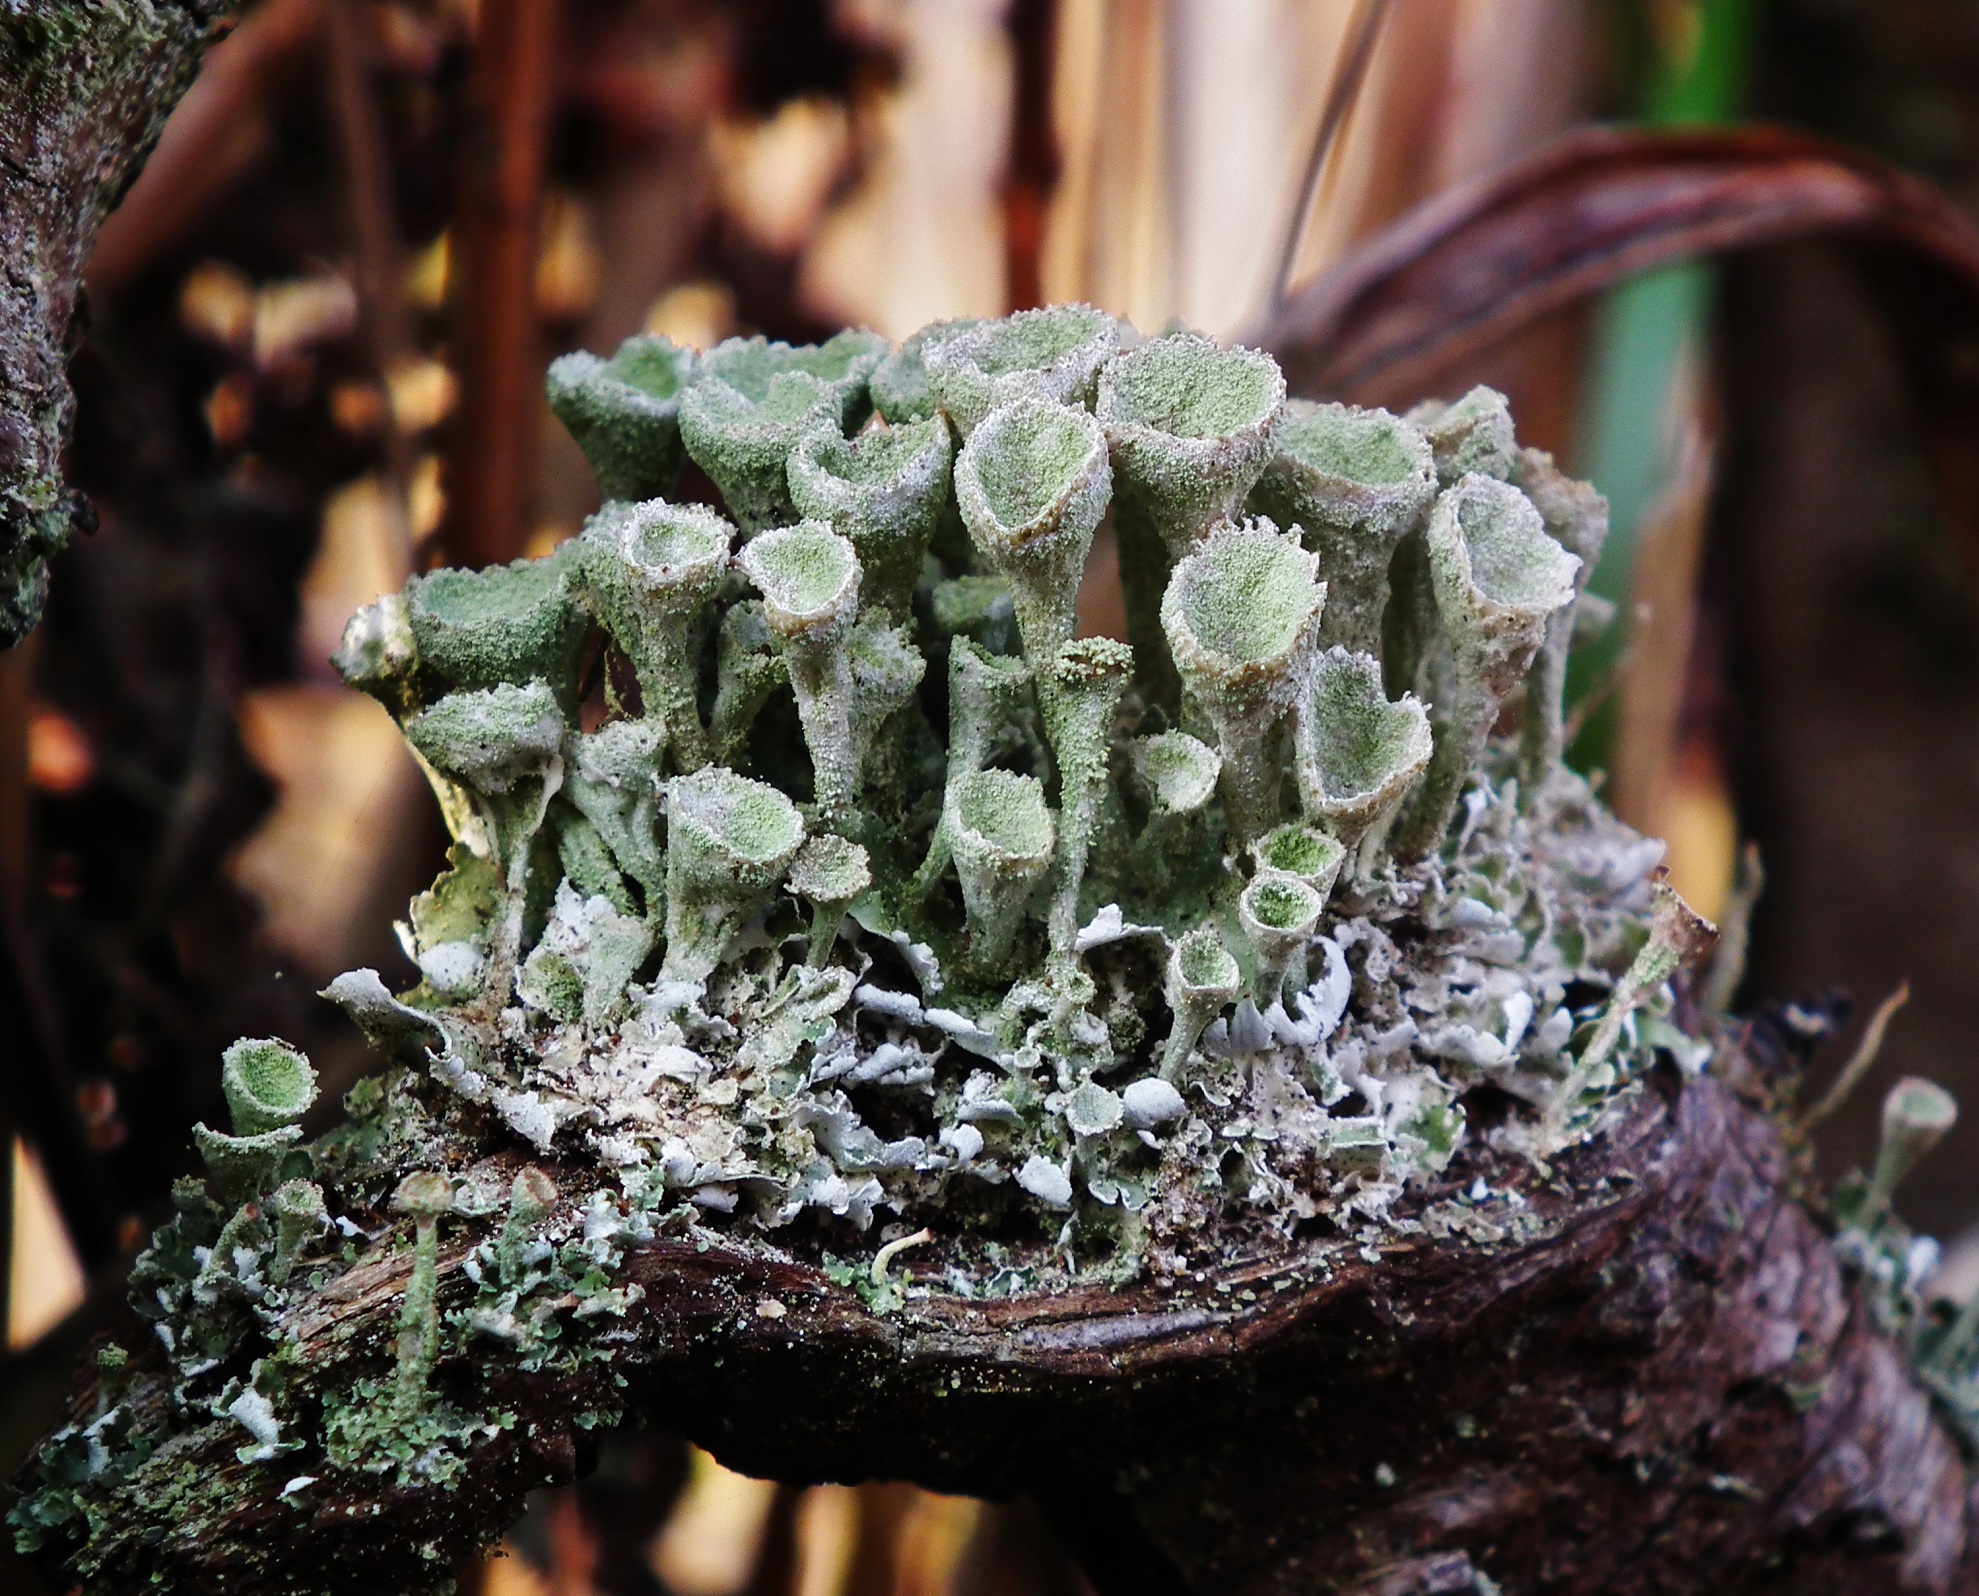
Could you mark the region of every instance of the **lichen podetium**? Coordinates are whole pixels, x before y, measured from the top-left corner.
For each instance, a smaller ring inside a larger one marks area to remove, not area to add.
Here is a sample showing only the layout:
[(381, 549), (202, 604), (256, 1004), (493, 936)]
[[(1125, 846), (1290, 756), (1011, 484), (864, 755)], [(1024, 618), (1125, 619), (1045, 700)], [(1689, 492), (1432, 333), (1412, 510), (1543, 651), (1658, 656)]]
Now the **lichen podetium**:
[[(1620, 825), (1558, 760), (1560, 659), (1600, 533), (1601, 501), (1515, 439), (1503, 400), (1485, 390), (1404, 416), (1290, 400), (1272, 360), (1185, 333), (1148, 341), (1099, 311), (1067, 306), (997, 322), (937, 325), (891, 351), (869, 334), (806, 350), (752, 339), (696, 356), (642, 339), (613, 359), (559, 361), (551, 395), (607, 489), (665, 495), (685, 454), (730, 502), (609, 501), (575, 540), (533, 565), (423, 576), (353, 619), (337, 664), (406, 728), (455, 837), (447, 868), (399, 928), (422, 981), (395, 997), (367, 970), (328, 989), (393, 1064), (355, 1094), (344, 1126), (303, 1143), (304, 1066), (267, 1043), (239, 1055), (273, 1083), (237, 1092), (235, 1132), (200, 1131), (213, 1187), (190, 1182), (133, 1285), (169, 1357), (169, 1379), (52, 1442), (42, 1484), (15, 1513), (24, 1540), (75, 1543), (82, 1573), (174, 1428), (231, 1420), (255, 1466), (293, 1469), (298, 1495), (335, 1470), (447, 1485), (481, 1437), (516, 1421), (435, 1377), (453, 1361), (515, 1359), (526, 1370), (612, 1355), (606, 1327), (637, 1297), (614, 1278), (627, 1248), (666, 1223), (715, 1228), (866, 1278), (843, 1260), (927, 1229), (909, 1273), (874, 1271), (876, 1312), (911, 1291), (981, 1296), (1093, 1277), (1160, 1280), (1317, 1224), (1347, 1238), (1410, 1224), (1408, 1194), (1446, 1175), (1481, 1093), (1499, 1152), (1541, 1158), (1599, 1131), (1660, 1052), (1693, 1071), (1709, 1052), (1670, 1021), (1669, 975), (1709, 939), (1647, 880), (1661, 849)], [(298, 1368), (291, 1333), (315, 1293), (353, 1269), (399, 1270), (399, 1335), (339, 1364)], [(1120, 534), (1129, 639), (1075, 638), (1076, 596), (1108, 516)], [(476, 1236), (467, 1307), (434, 1290), (440, 1247)]]

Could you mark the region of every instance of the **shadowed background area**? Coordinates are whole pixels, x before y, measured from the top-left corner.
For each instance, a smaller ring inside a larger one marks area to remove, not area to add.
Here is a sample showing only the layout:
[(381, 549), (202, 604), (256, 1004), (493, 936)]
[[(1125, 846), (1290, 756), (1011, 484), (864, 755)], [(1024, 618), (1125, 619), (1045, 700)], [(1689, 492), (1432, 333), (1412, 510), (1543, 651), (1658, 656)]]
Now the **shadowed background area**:
[[(124, 1269), (190, 1162), (186, 1127), (218, 1111), (218, 1051), (236, 1035), (287, 1035), (311, 1051), (333, 1102), (372, 1062), (316, 988), (353, 964), (410, 979), (389, 923), (438, 866), (444, 832), (388, 716), (338, 682), (326, 661), (350, 612), (419, 568), (544, 553), (597, 505), (588, 467), (541, 397), (547, 359), (649, 330), (703, 349), (738, 331), (800, 341), (859, 323), (896, 338), (929, 320), (1081, 298), (1157, 331), (1173, 318), (1239, 340), (1366, 260), (1386, 229), (1596, 120), (1689, 129), (1763, 117), (1845, 140), (1979, 204), (1979, 19), (1963, 0), (411, 0), (264, 0), (243, 8), (95, 248), (69, 470), (100, 522), (57, 562), (46, 621), (0, 664), (0, 1175), (6, 1341), (0, 1424), (9, 1470), (47, 1421), (74, 1353), (116, 1302)], [(1523, 434), (1610, 495), (1616, 530), (1594, 586), (1618, 616), (1576, 663), (1578, 759), (1632, 824), (1668, 838), (1675, 883), (1707, 915), (1724, 911), (1743, 841), (1765, 862), (1746, 997), (1791, 1000), (1849, 986), (1865, 1011), (1909, 980), (1875, 1074), (1924, 1073), (1971, 1097), (1979, 962), (1979, 460), (1960, 382), (1979, 376), (1979, 314), (1949, 311), (1869, 229), (1633, 275), (1427, 366), (1342, 379), (1339, 396), (1393, 405), (1487, 381), (1509, 394)], [(601, 1439), (583, 1484), (542, 1494), (499, 1555), (462, 1572), (464, 1590), (697, 1596), (1075, 1592), (1085, 1587), (1030, 1505), (947, 1499), (891, 1484), (792, 1489), (744, 1479), (659, 1429)], [(1948, 1293), (1979, 1287), (1977, 1114), (1908, 1188), (1908, 1214), (1946, 1240)], [(1122, 635), (1116, 561), (1103, 529), (1080, 602), (1083, 631)], [(1875, 1087), (1823, 1125), (1821, 1155), (1835, 1172), (1868, 1160)], [(1565, 183), (1547, 179), (1507, 247), (1567, 225)], [(1755, 174), (1741, 200), (1752, 214), (1780, 202), (1779, 177)], [(39, 1588), (1, 1552), (8, 1589)]]

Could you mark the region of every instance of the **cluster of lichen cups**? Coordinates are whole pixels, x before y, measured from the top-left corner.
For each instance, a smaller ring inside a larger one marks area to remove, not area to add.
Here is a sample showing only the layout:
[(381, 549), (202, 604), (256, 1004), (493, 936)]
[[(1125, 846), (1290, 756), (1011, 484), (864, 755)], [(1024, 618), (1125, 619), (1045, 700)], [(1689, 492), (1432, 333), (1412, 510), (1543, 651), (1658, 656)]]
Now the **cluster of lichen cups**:
[[(121, 1451), (98, 1444), (135, 1411), (120, 1405), (51, 1441), (46, 1483), (14, 1513), (26, 1544), (76, 1534), (104, 1501), (144, 1500), (157, 1438), (205, 1412), (243, 1431), (242, 1461), (268, 1462), (320, 1438), (327, 1466), (448, 1485), (502, 1412), (452, 1404), (435, 1377), (457, 1335), (493, 1339), (531, 1370), (609, 1355), (578, 1327), (626, 1313), (640, 1287), (615, 1281), (626, 1250), (665, 1223), (820, 1221), (831, 1246), (887, 1209), (907, 1221), (860, 1278), (873, 1288), (920, 1221), (958, 1241), (946, 1279), (962, 1295), (1003, 1291), (1000, 1243), (967, 1257), (972, 1214), (1031, 1238), (1022, 1268), (1175, 1272), (1231, 1212), (1279, 1229), (1318, 1211), (1352, 1231), (1455, 1152), (1468, 1084), (1490, 1078), (1525, 1104), (1523, 1149), (1541, 1157), (1590, 1130), (1656, 1046), (1699, 1054), (1658, 1012), (1669, 976), (1710, 934), (1666, 888), (1643, 891), (1644, 847), (1560, 767), (1561, 685), (1578, 595), (1606, 528), (1601, 499), (1516, 442), (1503, 398), (1486, 390), (1406, 415), (1290, 399), (1270, 357), (1184, 333), (1151, 339), (1078, 305), (929, 327), (897, 347), (858, 331), (810, 348), (736, 339), (698, 356), (651, 337), (551, 367), (550, 403), (589, 457), (605, 504), (545, 559), (423, 575), (353, 618), (336, 663), (392, 712), (437, 794), (455, 846), (399, 930), (422, 979), (397, 999), (370, 970), (342, 976), (327, 991), (402, 1068), (358, 1084), (345, 1125), (306, 1145), (297, 1124), (315, 1094), (309, 1062), (281, 1043), (240, 1042), (224, 1061), (233, 1131), (195, 1130), (210, 1182), (185, 1182), (131, 1285), (170, 1362), (171, 1412)], [(409, 1225), (409, 1271), (394, 1339), (363, 1376), (298, 1405), (287, 1322), (298, 1302), (389, 1234), (360, 1224), (391, 1213)], [(1110, 517), (1128, 638), (1079, 637), (1079, 593)], [(441, 1310), (441, 1231), (501, 1210), (466, 1260), (472, 1303)], [(538, 1169), (485, 1182), (490, 1133), (528, 1143), (586, 1196), (564, 1202)], [(721, 503), (670, 501), (689, 459)]]
[[(1073, 305), (927, 328), (898, 349), (856, 330), (809, 349), (736, 338), (700, 356), (642, 335), (609, 359), (569, 355), (551, 368), (551, 402), (589, 457), (607, 502), (576, 539), (534, 563), (421, 577), (354, 619), (338, 662), (348, 678), (392, 708), (437, 789), (458, 842), (453, 873), (417, 904), (408, 934), (431, 1000), (500, 1011), (514, 990), (556, 1019), (606, 1025), (634, 978), (704, 988), (737, 944), (791, 938), (791, 963), (827, 964), (844, 938), (889, 934), (933, 949), (983, 1010), (1017, 989), (1047, 991), (1062, 1026), (1092, 997), (1079, 931), (1107, 903), (1167, 939), (1167, 1041), (1146, 1043), (1147, 1070), (1184, 1081), (1196, 1039), (1234, 1004), (1268, 1011), (1306, 983), (1306, 953), (1338, 894), (1363, 894), (1437, 850), (1507, 702), (1523, 697), (1526, 791), (1540, 789), (1560, 755), (1560, 684), (1573, 607), (1606, 524), (1600, 499), (1515, 442), (1504, 400), (1486, 389), (1409, 415), (1292, 400), (1269, 356), (1183, 333), (1145, 340), (1100, 310)], [(1113, 514), (1131, 644), (1077, 637), (1077, 600), (1097, 530)], [(727, 511), (666, 499), (685, 456), (706, 473)], [(498, 885), (499, 913), (447, 913), (472, 871)]]

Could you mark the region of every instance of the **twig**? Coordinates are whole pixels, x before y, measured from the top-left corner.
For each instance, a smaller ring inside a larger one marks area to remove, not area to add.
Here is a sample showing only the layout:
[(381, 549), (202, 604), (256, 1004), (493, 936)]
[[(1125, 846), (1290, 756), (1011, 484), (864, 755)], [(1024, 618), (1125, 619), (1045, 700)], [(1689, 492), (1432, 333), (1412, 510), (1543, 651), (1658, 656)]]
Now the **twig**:
[(393, 374), (410, 360), (414, 346), (404, 294), (403, 250), (398, 236), (389, 151), (362, 51), (354, 8), (334, 3), (324, 11), (324, 42), (329, 64), (331, 110), (344, 161), (360, 323), (375, 376), (386, 397), (383, 426), (384, 462), (394, 556), (405, 573), (412, 568), (408, 494), (412, 471), (410, 443), (391, 400)]
[(893, 1259), (902, 1252), (911, 1248), (932, 1242), (934, 1238), (932, 1231), (924, 1227), (918, 1231), (885, 1244), (877, 1250), (871, 1262), (870, 1271), (871, 1280), (876, 1285), (883, 1283)]
[(1890, 1021), (1911, 996), (1908, 980), (1899, 985), (1878, 1007), (1872, 1016), (1854, 1053), (1822, 1098), (1801, 1117), (1799, 1127), (1803, 1134), (1828, 1118), (1841, 1106), (1876, 1062)]
[(1367, 71), (1390, 7), (1390, 0), (1362, 0), (1350, 23), (1340, 67), (1335, 75), (1309, 151), (1297, 204), (1289, 217), (1266, 315), (1274, 319), (1288, 296), (1299, 247), (1303, 243), (1330, 155), (1365, 82)]
[(1062, 162), (1052, 115), (1058, 0), (1014, 0), (1005, 22), (1015, 62), (1010, 151), (1003, 189), (1006, 309), (1028, 309), (1043, 303), (1042, 259), (1046, 211), (1059, 178)]
[(461, 397), (446, 470), (447, 511), (440, 538), (447, 558), (470, 567), (507, 561), (521, 553), (542, 371), (534, 288), (548, 127), (555, 83), (556, 0), (482, 0), (469, 83), (452, 254), (455, 363)]

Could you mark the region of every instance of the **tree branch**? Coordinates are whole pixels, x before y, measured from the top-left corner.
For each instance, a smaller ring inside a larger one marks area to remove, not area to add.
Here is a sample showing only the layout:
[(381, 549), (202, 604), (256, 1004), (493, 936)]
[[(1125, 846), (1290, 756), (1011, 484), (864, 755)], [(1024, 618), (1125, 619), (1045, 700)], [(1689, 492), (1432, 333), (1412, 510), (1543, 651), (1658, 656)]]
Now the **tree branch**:
[(87, 6), (20, 3), (0, 8), (0, 257), (8, 263), (0, 281), (0, 647), (11, 646), (34, 625), (46, 594), (47, 563), (88, 509), (63, 483), (60, 462), (74, 408), (65, 368), (77, 329), (82, 271), (100, 224), (134, 178), (231, 7), (225, 0), (106, 0)]
[[(1524, 1591), (1742, 1590), (1950, 1592), (1972, 1575), (1967, 1488), (1959, 1454), (1794, 1193), (1797, 1170), (1764, 1099), (1781, 1047), (1764, 1031), (1699, 1083), (1656, 1076), (1620, 1125), (1540, 1173), (1481, 1151), (1415, 1211), (1443, 1215), (1443, 1235), (1384, 1236), (1378, 1250), (1320, 1238), (1170, 1283), (968, 1302), (936, 1291), (881, 1314), (810, 1261), (694, 1228), (636, 1246), (616, 1277), (644, 1292), (573, 1373), (531, 1376), (497, 1352), (442, 1363), (437, 1383), (457, 1405), (515, 1418), (476, 1443), (461, 1487), (387, 1488), (303, 1452), (262, 1464), (236, 1462), (242, 1429), (222, 1418), (181, 1434), (154, 1458), (126, 1519), (98, 1537), (95, 1589), (164, 1588), (238, 1596), (333, 1589), (357, 1555), (382, 1589), (441, 1589), (442, 1565), (498, 1534), (530, 1488), (575, 1472), (586, 1416), (620, 1409), (676, 1426), (740, 1470), (796, 1482), (903, 1477), (946, 1492), (1038, 1494), (1104, 1590), (1433, 1592), (1476, 1589), (1478, 1574)], [(388, 1360), (412, 1263), (402, 1251), (353, 1267), (289, 1324), (307, 1381), (331, 1389)], [(464, 1226), (442, 1248), (441, 1303), (466, 1300)], [(1467, 1235), (1450, 1228), (1454, 1198), (1481, 1177), (1495, 1194)], [(569, 1166), (567, 1200), (596, 1172)], [(124, 1335), (139, 1363), (155, 1354)]]

